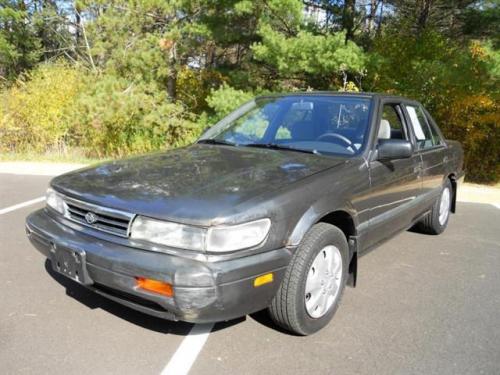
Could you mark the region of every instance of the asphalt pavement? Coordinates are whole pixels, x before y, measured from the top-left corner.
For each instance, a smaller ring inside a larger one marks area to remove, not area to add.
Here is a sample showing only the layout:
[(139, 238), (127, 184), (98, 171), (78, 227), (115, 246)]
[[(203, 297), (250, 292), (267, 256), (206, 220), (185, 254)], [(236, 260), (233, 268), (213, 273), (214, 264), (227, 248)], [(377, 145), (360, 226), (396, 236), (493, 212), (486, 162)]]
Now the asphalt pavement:
[[(340, 308), (328, 328), (308, 337), (292, 336), (277, 329), (263, 312), (233, 321), (215, 324), (207, 334), (197, 336), (192, 324), (171, 322), (149, 317), (107, 300), (54, 273), (42, 255), (31, 246), (24, 233), (24, 220), (27, 214), (44, 205), (40, 202), (0, 213), (0, 374), (161, 374), (165, 369), (180, 373), (190, 367), (190, 374), (393, 374), (500, 374), (500, 209), (489, 204), (458, 203), (458, 214), (452, 216), (447, 231), (438, 237), (405, 232), (359, 259), (358, 287), (346, 289)], [(43, 196), (50, 177), (0, 174), (0, 210)]]

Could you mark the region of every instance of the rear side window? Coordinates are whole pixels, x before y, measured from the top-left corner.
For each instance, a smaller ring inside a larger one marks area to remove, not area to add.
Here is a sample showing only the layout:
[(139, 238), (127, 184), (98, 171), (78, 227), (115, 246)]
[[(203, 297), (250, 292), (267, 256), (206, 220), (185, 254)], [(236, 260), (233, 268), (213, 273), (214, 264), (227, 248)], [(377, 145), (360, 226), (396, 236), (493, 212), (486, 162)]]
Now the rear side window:
[(438, 132), (434, 123), (429, 118), (429, 117), (428, 113), (425, 117), (426, 120), (428, 125), (429, 125), (430, 131), (432, 135), (434, 145), (438, 145), (442, 144), (442, 141), (440, 136)]
[(421, 108), (416, 106), (406, 105), (406, 108), (409, 115), (411, 124), (417, 141), (417, 146), (420, 150), (432, 147), (438, 145), (440, 141), (439, 137), (435, 130), (431, 128), (424, 113)]

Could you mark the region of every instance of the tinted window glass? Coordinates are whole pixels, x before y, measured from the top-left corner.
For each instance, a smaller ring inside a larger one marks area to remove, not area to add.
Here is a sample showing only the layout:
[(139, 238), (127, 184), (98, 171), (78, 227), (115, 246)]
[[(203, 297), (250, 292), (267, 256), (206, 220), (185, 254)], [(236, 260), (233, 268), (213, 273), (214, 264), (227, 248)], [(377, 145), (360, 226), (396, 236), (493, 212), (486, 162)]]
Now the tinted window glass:
[(282, 122), (277, 131), (275, 139), (292, 140), (292, 132), (294, 127), (299, 126), (296, 124), (302, 124), (305, 126), (311, 126), (312, 121), (312, 114), (314, 107), (310, 106), (292, 105), (289, 111), (285, 115)]
[(431, 147), (435, 145), (433, 136), (430, 129), (425, 116), (421, 108), (414, 106), (410, 106), (406, 106), (417, 142), (417, 146), (419, 149), (423, 149)]
[(313, 151), (326, 154), (338, 154), (353, 155), (358, 153), (364, 144), (371, 105), (371, 99), (338, 96), (304, 95), (257, 99), (253, 103), (248, 103), (221, 121), (204, 135), (203, 139), (211, 138), (240, 146), (259, 144), (276, 144), (303, 150)]

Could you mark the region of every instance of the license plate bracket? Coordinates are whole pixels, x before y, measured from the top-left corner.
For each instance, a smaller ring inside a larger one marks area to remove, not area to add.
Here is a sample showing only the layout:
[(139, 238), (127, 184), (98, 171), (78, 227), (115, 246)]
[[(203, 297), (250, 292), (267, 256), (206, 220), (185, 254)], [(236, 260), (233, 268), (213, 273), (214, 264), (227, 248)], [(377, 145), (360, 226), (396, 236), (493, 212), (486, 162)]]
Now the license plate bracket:
[(88, 285), (93, 283), (88, 274), (86, 266), (86, 255), (84, 250), (68, 248), (64, 246), (54, 245), (50, 251), (50, 257), (53, 270), (81, 284)]

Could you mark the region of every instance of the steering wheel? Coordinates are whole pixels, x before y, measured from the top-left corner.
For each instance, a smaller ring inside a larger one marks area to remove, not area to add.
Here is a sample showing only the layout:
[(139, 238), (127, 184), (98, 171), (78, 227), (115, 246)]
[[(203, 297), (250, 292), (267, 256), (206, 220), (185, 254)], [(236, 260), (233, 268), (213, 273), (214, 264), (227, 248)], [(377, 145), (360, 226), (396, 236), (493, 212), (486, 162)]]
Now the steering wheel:
[(319, 141), (327, 141), (336, 143), (340, 143), (347, 148), (351, 148), (351, 150), (353, 145), (352, 143), (348, 138), (342, 135), (335, 133), (325, 133), (317, 138), (316, 140)]

